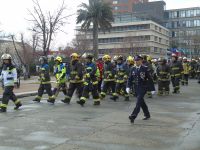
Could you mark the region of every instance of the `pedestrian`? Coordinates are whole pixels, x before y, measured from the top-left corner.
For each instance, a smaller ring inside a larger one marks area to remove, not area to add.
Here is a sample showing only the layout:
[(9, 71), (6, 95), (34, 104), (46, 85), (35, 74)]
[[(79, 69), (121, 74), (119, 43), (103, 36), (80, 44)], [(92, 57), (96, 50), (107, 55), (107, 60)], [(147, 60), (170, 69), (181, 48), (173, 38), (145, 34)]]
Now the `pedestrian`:
[(15, 106), (14, 108), (15, 110), (20, 109), (18, 108), (22, 106), (22, 104), (17, 98), (13, 91), (15, 86), (16, 84), (17, 86), (17, 72), (15, 67), (12, 63), (12, 58), (10, 54), (3, 54), (1, 58), (3, 62), (3, 64), (0, 79), (3, 80), (4, 90), (3, 95), (2, 102), (0, 106), (0, 112), (6, 112), (7, 110), (7, 106), (10, 99), (14, 102)]
[(39, 71), (39, 80), (40, 84), (39, 86), (38, 93), (37, 97), (32, 101), (36, 102), (40, 102), (43, 94), (44, 94), (45, 89), (47, 93), (49, 97), (50, 98), (46, 101), (53, 104), (54, 104), (55, 100), (55, 98), (51, 89), (52, 85), (51, 87), (50, 76), (50, 71), (47, 58), (45, 56), (41, 56), (39, 60), (40, 64)]
[[(147, 67), (142, 64), (143, 60), (144, 59), (140, 56), (138, 54), (135, 58), (135, 60), (136, 66), (133, 67), (130, 73), (127, 84), (127, 88), (126, 89), (127, 93), (130, 93), (130, 89), (133, 85), (137, 96), (137, 99), (135, 107), (132, 113), (129, 117), (131, 123), (134, 123), (134, 121), (137, 117), (140, 111), (140, 109), (141, 107), (144, 113), (144, 117), (145, 116), (143, 120), (147, 120), (151, 117), (150, 114), (147, 104), (145, 102), (144, 97), (148, 89), (151, 89), (151, 91), (155, 91), (155, 89), (152, 78), (148, 70), (148, 67)], [(149, 86), (149, 83), (151, 83), (151, 86)], [(149, 82), (150, 81), (152, 82)]]

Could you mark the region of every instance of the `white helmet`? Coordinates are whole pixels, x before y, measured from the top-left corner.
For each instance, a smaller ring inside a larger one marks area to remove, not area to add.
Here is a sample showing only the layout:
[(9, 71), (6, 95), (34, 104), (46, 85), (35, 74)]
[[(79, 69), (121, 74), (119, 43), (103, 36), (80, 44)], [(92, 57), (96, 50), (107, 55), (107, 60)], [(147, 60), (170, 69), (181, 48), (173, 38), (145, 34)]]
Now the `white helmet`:
[(3, 54), (1, 58), (3, 60), (9, 60), (10, 59), (11, 61), (12, 58), (10, 54)]
[(187, 60), (187, 58), (185, 57), (183, 57), (183, 60)]

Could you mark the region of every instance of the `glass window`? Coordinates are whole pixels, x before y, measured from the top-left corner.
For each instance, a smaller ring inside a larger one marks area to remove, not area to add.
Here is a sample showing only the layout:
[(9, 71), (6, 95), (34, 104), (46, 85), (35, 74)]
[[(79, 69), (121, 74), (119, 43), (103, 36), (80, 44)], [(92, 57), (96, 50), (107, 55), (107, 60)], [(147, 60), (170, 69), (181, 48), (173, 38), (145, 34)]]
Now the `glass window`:
[(190, 23), (190, 27), (194, 27), (194, 20), (191, 20)]
[(190, 27), (191, 25), (190, 26), (190, 21), (186, 21), (186, 27)]
[(196, 15), (199, 16), (200, 16), (200, 9), (197, 9), (196, 11)]
[(190, 10), (190, 17), (194, 16), (194, 10)]
[(181, 18), (185, 18), (186, 16), (186, 12), (184, 11), (180, 11), (180, 13), (179, 13)]
[(190, 17), (190, 10), (187, 10), (186, 13), (186, 17)]

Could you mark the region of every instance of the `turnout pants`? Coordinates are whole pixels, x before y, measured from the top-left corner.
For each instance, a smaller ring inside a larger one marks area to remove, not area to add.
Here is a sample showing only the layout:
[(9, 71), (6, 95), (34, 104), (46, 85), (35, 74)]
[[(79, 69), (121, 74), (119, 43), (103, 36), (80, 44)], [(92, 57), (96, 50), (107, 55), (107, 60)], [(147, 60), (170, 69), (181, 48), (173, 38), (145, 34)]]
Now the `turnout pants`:
[(73, 95), (75, 90), (77, 90), (78, 97), (81, 98), (83, 89), (83, 83), (82, 82), (80, 83), (70, 83), (69, 86), (67, 94), (68, 99), (70, 99), (70, 101)]
[(104, 99), (106, 95), (109, 90), (113, 91), (112, 92), (112, 95), (115, 96), (116, 95), (115, 90), (115, 85), (116, 85), (115, 81), (103, 81), (103, 86), (101, 94), (102, 99), (103, 97)]
[(38, 96), (35, 98), (40, 100), (42, 98), (42, 94), (43, 96), (45, 89), (49, 97), (49, 99), (54, 99), (53, 93), (51, 89), (51, 87), (52, 87), (50, 83), (48, 84), (40, 84), (38, 91)]
[(174, 89), (174, 93), (178, 92), (180, 89), (180, 78), (178, 77), (171, 77), (172, 84)]
[(182, 77), (182, 85), (185, 85), (183, 84), (188, 85), (188, 82), (189, 74), (183, 74)]
[(5, 108), (6, 109), (10, 99), (11, 100), (14, 102), (15, 106), (16, 105), (20, 103), (21, 103), (17, 98), (13, 91), (14, 90), (14, 86), (6, 86), (5, 85), (4, 90), (2, 101), (1, 107)]
[(129, 97), (129, 95), (126, 91), (126, 83), (116, 83), (116, 89), (115, 87), (116, 94), (123, 95), (126, 97)]
[(167, 93), (165, 94), (169, 94), (170, 89), (169, 84), (170, 86), (170, 82), (168, 81), (163, 81), (159, 80), (158, 83), (158, 94), (162, 95), (165, 91)]
[(95, 103), (96, 102), (100, 102), (100, 99), (98, 91), (98, 81), (92, 81), (94, 82), (86, 83), (85, 84), (83, 88), (83, 92), (81, 97), (80, 100), (85, 102), (87, 99), (88, 97), (89, 99), (89, 93), (91, 92)]
[(66, 97), (67, 94), (67, 87), (66, 83), (58, 83), (56, 88), (54, 88), (53, 93), (55, 96), (56, 98), (61, 90)]

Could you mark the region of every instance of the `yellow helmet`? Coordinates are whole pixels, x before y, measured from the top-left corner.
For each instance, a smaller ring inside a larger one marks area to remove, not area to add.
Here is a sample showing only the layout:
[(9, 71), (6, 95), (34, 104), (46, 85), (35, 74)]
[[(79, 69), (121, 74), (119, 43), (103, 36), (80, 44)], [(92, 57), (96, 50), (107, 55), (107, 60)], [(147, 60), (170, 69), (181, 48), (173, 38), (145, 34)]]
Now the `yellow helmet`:
[(147, 61), (151, 61), (152, 59), (152, 58), (149, 54), (147, 57)]
[(62, 62), (62, 58), (59, 56), (57, 56), (55, 60), (56, 61), (57, 61), (61, 63)]
[(110, 61), (111, 59), (112, 58), (108, 55), (104, 55), (102, 58), (103, 61)]
[(73, 53), (69, 56), (74, 60), (78, 60), (80, 57), (77, 53)]
[(134, 64), (134, 60), (132, 56), (128, 56), (127, 58), (127, 62)]

